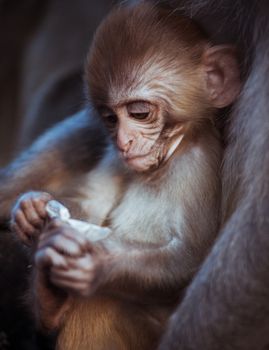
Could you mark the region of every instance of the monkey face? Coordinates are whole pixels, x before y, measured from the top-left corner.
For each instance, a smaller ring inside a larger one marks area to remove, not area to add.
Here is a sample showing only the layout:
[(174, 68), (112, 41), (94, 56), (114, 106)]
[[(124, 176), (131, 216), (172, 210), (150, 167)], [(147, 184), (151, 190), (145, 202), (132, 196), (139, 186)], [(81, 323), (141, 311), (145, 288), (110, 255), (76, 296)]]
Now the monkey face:
[(125, 163), (132, 169), (139, 172), (143, 172), (153, 168), (159, 167), (167, 157), (172, 140), (168, 140), (172, 135), (174, 140), (175, 133), (175, 128), (170, 128), (170, 133), (165, 126), (165, 119), (163, 111), (155, 105), (145, 101), (134, 101), (122, 104), (113, 108), (106, 107), (101, 109), (100, 113)]
[(142, 6), (120, 9), (108, 17), (98, 29), (87, 59), (86, 76), (90, 102), (97, 110), (101, 110), (101, 114), (124, 160), (130, 168), (140, 172), (159, 167), (173, 152), (184, 136), (184, 141), (188, 140), (187, 129), (204, 130), (204, 125), (215, 117), (216, 109), (226, 107), (234, 101), (240, 90), (239, 72), (234, 48), (229, 45), (211, 45), (206, 36), (191, 20), (169, 10), (160, 12), (146, 4)]

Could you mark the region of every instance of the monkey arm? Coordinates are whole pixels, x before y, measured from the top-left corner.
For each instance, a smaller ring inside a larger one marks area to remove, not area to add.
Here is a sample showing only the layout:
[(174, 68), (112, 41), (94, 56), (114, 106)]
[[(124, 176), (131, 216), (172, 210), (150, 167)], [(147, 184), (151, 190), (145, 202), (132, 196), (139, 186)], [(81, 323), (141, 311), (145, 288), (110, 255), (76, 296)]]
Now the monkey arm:
[(70, 227), (61, 225), (55, 231), (41, 236), (39, 247), (39, 253), (36, 259), (38, 264), (48, 260), (52, 263), (50, 279), (54, 285), (82, 296), (88, 296), (98, 293), (116, 296), (139, 301), (141, 297), (149, 302), (168, 299), (179, 294), (179, 285), (183, 288), (195, 272), (204, 255), (195, 253), (189, 243), (182, 242), (175, 236), (171, 241), (158, 244), (134, 242), (108, 238), (92, 243), (86, 238)]
[(63, 195), (65, 190), (68, 186), (68, 182), (75, 176), (88, 171), (95, 165), (103, 151), (106, 142), (106, 138), (102, 129), (98, 123), (98, 118), (92, 118), (86, 110), (84, 110), (61, 122), (39, 138), (32, 146), (5, 168), (0, 171), (0, 221), (4, 222), (9, 219), (11, 208), (14, 202), (19, 195), (30, 190), (46, 191), (54, 195)]
[(96, 293), (112, 295), (139, 301), (141, 297), (151, 302), (159, 300), (166, 301), (171, 297), (179, 296), (180, 291), (194, 274), (202, 258), (200, 254), (191, 253), (191, 244), (187, 242), (182, 242), (176, 235), (171, 241), (158, 244), (136, 242), (124, 240), (111, 236), (95, 242), (91, 242), (88, 237), (61, 221), (57, 220), (52, 222), (45, 233), (41, 234), (35, 259), (36, 265), (41, 270), (49, 264), (50, 268), (48, 274), (50, 282), (59, 288), (75, 294), (88, 297)]
[(180, 285), (183, 289), (197, 270), (198, 267), (204, 257), (204, 253), (195, 253), (195, 247), (188, 241), (183, 242), (178, 237), (174, 236), (170, 241), (158, 244), (146, 243), (138, 243), (125, 241), (105, 240), (103, 242), (105, 248), (103, 268), (103, 272), (100, 275), (98, 290), (107, 293), (114, 293), (127, 298), (135, 298), (139, 299), (142, 296), (153, 300), (157, 291), (157, 297), (163, 298), (169, 290), (170, 297), (174, 293), (178, 295)]

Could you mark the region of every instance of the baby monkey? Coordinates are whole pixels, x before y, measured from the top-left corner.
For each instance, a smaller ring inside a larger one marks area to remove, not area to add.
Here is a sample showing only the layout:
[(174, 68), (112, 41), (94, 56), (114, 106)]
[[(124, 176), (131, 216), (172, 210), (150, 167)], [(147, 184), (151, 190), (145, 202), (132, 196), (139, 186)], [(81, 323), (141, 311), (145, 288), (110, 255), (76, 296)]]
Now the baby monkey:
[[(57, 350), (155, 349), (180, 292), (194, 275), (217, 235), (219, 220), (221, 144), (214, 123), (217, 109), (230, 105), (238, 95), (240, 88), (239, 72), (234, 49), (227, 45), (213, 46), (193, 21), (172, 10), (143, 2), (134, 6), (122, 6), (113, 11), (98, 28), (88, 55), (85, 72), (88, 96), (94, 117), (102, 120), (108, 135), (104, 137), (105, 143), (93, 168), (85, 160), (96, 150), (81, 146), (88, 145), (87, 127), (90, 122), (85, 113), (64, 122), (39, 140), (23, 158), (10, 166), (11, 179), (16, 183), (16, 193), (35, 189), (20, 196), (12, 210), (12, 228), (23, 242), (30, 245), (33, 240), (38, 242), (31, 248), (35, 261), (30, 297), (38, 323), (47, 330), (59, 330)], [(111, 230), (108, 235), (97, 240), (93, 240), (66, 223), (57, 220), (45, 225), (48, 220), (46, 205), (52, 198), (65, 203), (75, 217)], [(42, 174), (44, 167), (49, 174)]]

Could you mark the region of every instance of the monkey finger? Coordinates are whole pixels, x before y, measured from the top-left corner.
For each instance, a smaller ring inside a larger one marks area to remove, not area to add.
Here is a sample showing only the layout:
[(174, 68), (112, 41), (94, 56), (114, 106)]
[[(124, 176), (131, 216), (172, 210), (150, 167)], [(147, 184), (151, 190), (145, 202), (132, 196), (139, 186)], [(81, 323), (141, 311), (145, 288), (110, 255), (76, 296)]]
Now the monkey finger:
[(58, 224), (59, 220), (57, 220), (56, 224), (58, 228), (59, 229), (50, 229), (52, 226), (49, 225), (47, 230), (41, 234), (40, 239), (40, 247), (47, 244), (48, 240), (52, 237), (58, 235), (70, 241), (72, 241), (78, 246), (79, 246), (81, 251), (85, 251), (87, 250), (88, 242), (87, 238), (81, 233), (76, 230), (70, 226), (65, 224), (59, 223)]
[(53, 197), (48, 193), (46, 192), (42, 192), (37, 195), (39, 196), (34, 196), (32, 199), (32, 204), (36, 211), (39, 215), (41, 217), (44, 219), (48, 217), (48, 214), (46, 210), (46, 205), (49, 201), (53, 199)]
[(76, 258), (75, 259), (71, 257), (67, 260), (69, 270), (70, 269), (78, 269), (82, 271), (89, 272), (94, 270), (96, 266), (92, 257), (90, 254), (84, 254), (83, 256)]
[(50, 276), (50, 281), (56, 286), (64, 290), (69, 293), (81, 296), (89, 296), (91, 293), (91, 289), (87, 283), (82, 282), (72, 281), (72, 282), (63, 278), (56, 277), (54, 276)]
[(17, 238), (24, 244), (28, 246), (32, 245), (31, 244), (31, 240), (29, 238), (20, 228), (15, 222), (12, 222), (10, 226), (11, 230), (15, 233)]
[(59, 253), (63, 255), (72, 256), (77, 257), (75, 256), (80, 256), (82, 253), (80, 246), (74, 241), (70, 239), (69, 239), (63, 235), (59, 234), (47, 238), (49, 239), (48, 240), (40, 242), (39, 246), (39, 249), (42, 249), (46, 247), (46, 246), (50, 247)]
[(67, 268), (67, 264), (66, 260), (63, 256), (53, 249), (49, 247), (37, 251), (34, 258), (36, 266), (41, 269), (45, 267), (52, 266), (57, 266), (63, 268)]
[(25, 217), (28, 222), (29, 223), (35, 227), (40, 228), (44, 224), (44, 220), (43, 217), (40, 216), (38, 212), (34, 206), (32, 201), (28, 201), (27, 206), (24, 207), (23, 212)]
[(18, 209), (14, 214), (12, 220), (13, 221), (15, 222), (20, 229), (22, 231), (29, 236), (35, 234), (36, 232), (36, 228), (32, 225), (29, 223), (22, 210)]
[(80, 289), (76, 291), (82, 294), (82, 291), (89, 293), (89, 290), (95, 290), (96, 280), (95, 276), (92, 272), (91, 274), (87, 273), (87, 274), (82, 271), (76, 270), (77, 269), (73, 270), (68, 269), (64, 271), (63, 269), (60, 269), (56, 267), (56, 268), (51, 269), (50, 278), (53, 283), (62, 287), (68, 288), (74, 292), (75, 289)]
[(72, 227), (68, 225), (65, 226), (62, 226), (61, 233), (62, 237), (64, 237), (69, 240), (74, 242), (76, 245), (80, 246), (81, 252), (83, 249), (86, 253), (88, 245), (88, 240), (85, 234), (82, 233)]
[(93, 270), (90, 271), (84, 270), (77, 268), (70, 268), (69, 266), (65, 269), (64, 269), (60, 266), (52, 266), (51, 271), (51, 276), (60, 277), (70, 281), (78, 281), (87, 283), (91, 283), (94, 278), (95, 274)]
[(75, 269), (64, 269), (58, 266), (53, 266), (51, 269), (50, 274), (51, 278), (52, 276), (55, 278), (61, 278), (70, 281), (70, 282), (75, 281), (86, 281), (85, 276), (85, 275), (82, 271)]

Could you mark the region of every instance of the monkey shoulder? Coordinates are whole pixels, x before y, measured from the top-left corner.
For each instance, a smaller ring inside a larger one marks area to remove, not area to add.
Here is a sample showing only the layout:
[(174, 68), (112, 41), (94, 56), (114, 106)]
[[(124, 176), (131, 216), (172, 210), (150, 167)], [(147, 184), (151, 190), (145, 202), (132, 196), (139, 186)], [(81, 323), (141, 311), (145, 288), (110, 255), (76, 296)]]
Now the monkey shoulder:
[[(5, 188), (11, 186), (22, 187), (18, 190), (26, 191), (31, 188), (27, 188), (29, 182), (36, 183), (45, 189), (48, 185), (46, 181), (54, 177), (62, 183), (67, 178), (75, 176), (80, 173), (86, 173), (93, 168), (103, 154), (105, 145), (107, 144), (107, 139), (102, 128), (97, 122), (92, 113), (84, 109), (72, 116), (58, 123), (35, 140), (32, 145), (26, 149), (4, 168), (0, 170), (1, 189), (5, 192)], [(104, 134), (103, 142), (96, 139), (101, 139)]]

